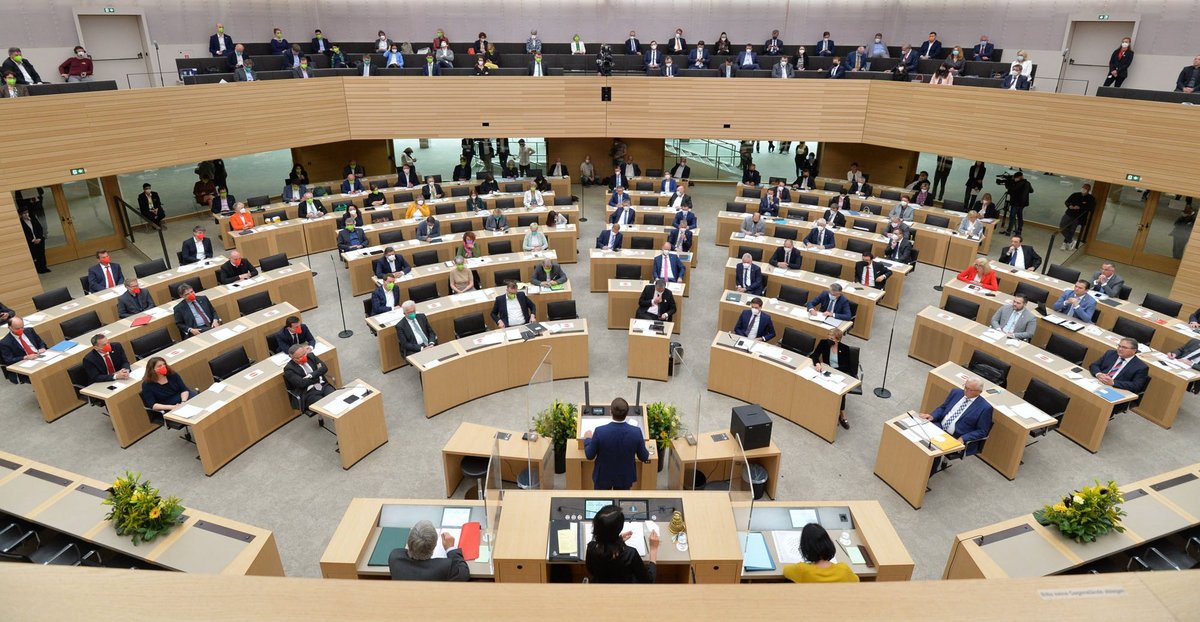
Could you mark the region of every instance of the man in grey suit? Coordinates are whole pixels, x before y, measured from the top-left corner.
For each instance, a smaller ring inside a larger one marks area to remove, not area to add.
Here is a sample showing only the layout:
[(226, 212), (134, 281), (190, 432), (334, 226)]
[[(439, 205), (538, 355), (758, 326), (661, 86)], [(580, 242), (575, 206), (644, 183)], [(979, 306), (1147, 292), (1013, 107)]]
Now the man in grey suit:
[(991, 320), (991, 328), (1002, 331), (1007, 337), (1029, 342), (1036, 331), (1036, 316), (1032, 310), (1027, 308), (1028, 300), (1024, 294), (1018, 294), (1013, 297), (1011, 305), (1002, 306), (996, 311)]
[(456, 548), (454, 538), (448, 533), (443, 532), (441, 538), (443, 546), (446, 551), (446, 558), (432, 559), (438, 537), (437, 531), (429, 520), (421, 520), (411, 528), (405, 548), (394, 550), (390, 553), (388, 563), (392, 580), (438, 581), (467, 581), (470, 577), (469, 568), (460, 549)]
[(1117, 297), (1124, 285), (1124, 281), (1122, 277), (1116, 274), (1114, 265), (1110, 263), (1103, 263), (1100, 271), (1094, 274), (1091, 280), (1090, 289), (1101, 292), (1110, 297)]
[(1189, 339), (1186, 344), (1168, 353), (1168, 358), (1180, 360), (1190, 363), (1193, 369), (1200, 371), (1200, 340), (1196, 339)]
[(744, 217), (741, 227), (741, 232), (748, 236), (758, 236), (765, 235), (765, 224), (760, 213), (756, 212)]
[(140, 287), (138, 280), (134, 278), (128, 278), (125, 283), (126, 291), (118, 297), (117, 302), (119, 318), (125, 318), (144, 312), (155, 305), (148, 291)]
[(543, 259), (542, 264), (534, 268), (531, 278), (531, 282), (535, 285), (543, 285), (548, 286), (566, 283), (568, 279), (561, 266), (548, 257)]

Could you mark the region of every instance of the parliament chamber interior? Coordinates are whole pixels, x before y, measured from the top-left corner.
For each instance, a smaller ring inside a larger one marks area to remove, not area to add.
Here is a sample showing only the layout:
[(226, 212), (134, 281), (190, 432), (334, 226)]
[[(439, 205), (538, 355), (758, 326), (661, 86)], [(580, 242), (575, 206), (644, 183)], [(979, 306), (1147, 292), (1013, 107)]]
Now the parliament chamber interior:
[[(633, 1), (504, 4), (365, 1), (352, 10), (328, 0), (188, 5), (86, 1), (32, 6), (2, 27), (9, 55), (0, 66), (0, 117), (8, 120), (0, 171), (0, 400), (0, 600), (12, 620), (145, 618), (372, 619), (407, 610), (448, 617), (528, 618), (544, 599), (602, 597), (604, 615), (642, 606), (697, 620), (794, 613), (796, 603), (827, 605), (855, 618), (925, 619), (935, 602), (983, 620), (1043, 615), (1088, 619), (1191, 620), (1200, 608), (1200, 409), (1200, 241), (1194, 236), (1200, 59), (1188, 26), (1200, 16), (1195, 3), (1109, 2), (814, 2), (657, 4)], [(134, 581), (133, 603), (105, 606)]]

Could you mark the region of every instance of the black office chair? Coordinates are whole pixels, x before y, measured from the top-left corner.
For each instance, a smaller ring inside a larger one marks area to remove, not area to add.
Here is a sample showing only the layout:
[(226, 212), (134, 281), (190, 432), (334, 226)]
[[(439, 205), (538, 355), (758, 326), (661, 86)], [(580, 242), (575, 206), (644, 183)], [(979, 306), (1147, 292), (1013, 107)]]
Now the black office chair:
[(453, 204), (438, 204), (434, 206), (434, 215), (444, 215), (454, 213), (456, 210), (456, 206)]
[(642, 277), (642, 266), (630, 264), (617, 264), (615, 268), (615, 278), (620, 279), (640, 280)]
[(654, 191), (654, 185), (652, 182), (644, 181), (635, 182), (635, 190), (640, 191)]
[(663, 226), (665, 223), (665, 214), (643, 214), (642, 221), (642, 225), (655, 226)]
[(286, 210), (274, 210), (276, 211), (264, 212), (263, 217), (265, 221), (269, 222), (277, 218), (281, 221), (287, 221), (289, 218)]
[(852, 228), (858, 230), (871, 233), (873, 234), (878, 233), (878, 229), (881, 223), (859, 219), (860, 220), (856, 220)]
[(392, 195), (392, 203), (403, 203), (412, 202), (414, 199), (414, 192), (398, 192)]
[(744, 198), (750, 198), (761, 199), (761, 192), (760, 188), (754, 187), (756, 188), (743, 188), (741, 195)]
[(658, 200), (657, 196), (638, 196), (638, 206), (658, 206)]
[(734, 213), (747, 213), (747, 204), (734, 202), (726, 202), (726, 211)]
[(918, 263), (919, 249), (913, 248), (911, 251), (911, 260), (908, 265), (912, 266), (914, 273)]
[(792, 240), (794, 241), (798, 239), (798, 230), (793, 227), (777, 226), (774, 231), (774, 236), (781, 239)]
[(578, 317), (576, 308), (576, 304), (574, 300), (561, 300), (547, 303), (547, 317), (550, 321), (577, 319)]
[(423, 283), (425, 284), (413, 285), (408, 290), (408, 298), (417, 303), (435, 299), (439, 297), (438, 287), (436, 283)]
[(809, 205), (818, 206), (820, 202), (819, 197), (815, 195), (807, 195), (801, 194), (798, 202), (802, 204)]
[(1076, 283), (1079, 279), (1081, 275), (1080, 271), (1067, 268), (1059, 264), (1051, 264), (1047, 271), (1047, 276), (1072, 284)]
[[(783, 216), (789, 219), (803, 221), (808, 221), (808, 212), (802, 209), (786, 209), (781, 212)], [(778, 233), (776, 233), (776, 234), (778, 238)]]
[(101, 328), (102, 324), (98, 314), (93, 310), (79, 316), (61, 322), (60, 327), (63, 333), (64, 339), (71, 340), (86, 334), (91, 333)]
[(177, 265), (184, 265), (184, 263), (182, 251), (176, 251), (177, 263)]
[(468, 220), (457, 220), (450, 222), (450, 233), (465, 233), (473, 229), (473, 223)]
[(1129, 318), (1121, 317), (1116, 319), (1111, 331), (1121, 336), (1136, 339), (1141, 344), (1149, 345), (1155, 334), (1155, 328), (1142, 324)]
[(179, 291), (183, 285), (187, 285), (191, 286), (193, 291), (198, 294), (203, 291), (204, 287), (199, 276), (195, 276), (185, 280), (181, 281), (170, 286), (171, 295), (173, 300), (177, 300), (181, 297)]
[[(872, 214), (876, 216), (880, 216), (882, 211), (882, 206), (875, 204), (867, 204), (865, 203), (860, 206), (860, 211)], [(866, 221), (858, 221), (859, 223), (866, 224)], [(879, 224), (877, 223), (869, 223), (872, 224)]]
[(506, 269), (496, 271), (493, 276), (495, 286), (504, 286), (509, 281), (521, 281), (521, 274), (519, 269)]
[(455, 338), (458, 339), (486, 332), (484, 317), (483, 313), (477, 313), (454, 318), (453, 322)]
[(975, 350), (967, 366), (968, 371), (972, 372), (986, 381), (1001, 387), (1006, 387), (1008, 376), (1011, 368), (1010, 364), (1003, 361), (984, 352)]
[(392, 221), (392, 217), (390, 212), (385, 212), (381, 213), (377, 213), (371, 214), (371, 224), (383, 223)]
[(91, 293), (88, 276), (84, 275), (79, 277), (80, 282), (82, 291), (84, 295)]
[(786, 327), (779, 343), (780, 347), (806, 357), (810, 356), (815, 348), (817, 343), (816, 338), (802, 331), (790, 327)]
[(385, 245), (397, 243), (404, 240), (403, 232), (398, 228), (381, 232), (379, 238), (380, 245)]
[(1051, 332), (1045, 348), (1047, 352), (1071, 362), (1077, 366), (1082, 366), (1087, 354), (1087, 347), (1069, 338)]
[(175, 344), (166, 328), (160, 328), (145, 335), (131, 339), (130, 344), (136, 360), (141, 360), (149, 357), (158, 352), (166, 349)]
[(364, 310), (364, 317), (371, 317), (373, 309), (372, 304), (371, 298), (369, 297), (361, 300)]
[(737, 258), (742, 258), (745, 254), (749, 254), (753, 261), (760, 262), (763, 260), (763, 248), (757, 247), (739, 246), (736, 255)]
[(456, 186), (451, 188), (449, 192), (449, 196), (454, 197), (462, 197), (469, 196), (470, 190), (470, 186)]
[(824, 182), (822, 186), (823, 190), (834, 192), (840, 192), (844, 190), (843, 184), (836, 182)]
[(267, 272), (288, 266), (290, 263), (286, 253), (287, 252), (263, 257), (260, 261), (260, 265), (259, 267), (262, 272)]
[(1142, 305), (1144, 307), (1172, 317), (1178, 317), (1182, 309), (1182, 304), (1174, 301), (1166, 297), (1151, 293), (1146, 293)]
[[(858, 386), (850, 390), (849, 394), (855, 395), (859, 395), (863, 394), (861, 381), (863, 378), (863, 369), (860, 362), (860, 348), (852, 346), (845, 346), (846, 351), (843, 357), (838, 361), (841, 367), (853, 370), (852, 375), (861, 382)], [(852, 308), (852, 312), (856, 315), (856, 309)]]
[(848, 238), (846, 242), (846, 250), (860, 254), (870, 252), (872, 251), (872, 244), (868, 241), (851, 238)]
[(630, 248), (633, 249), (652, 250), (654, 246), (654, 238), (643, 236), (632, 236), (630, 242)]
[(575, 198), (573, 196), (565, 195), (556, 195), (553, 201), (553, 205), (558, 206), (570, 206), (575, 202)]
[(40, 311), (64, 304), (70, 301), (72, 297), (67, 288), (63, 287), (45, 292), (31, 297), (36, 310)]
[[(67, 369), (67, 373), (73, 389), (77, 398), (85, 402), (90, 406), (103, 408), (106, 405), (104, 401), (84, 395), (81, 391), (89, 385), (88, 378), (82, 362)], [(105, 416), (108, 416), (108, 412), (104, 411)]]
[(241, 316), (245, 316), (269, 308), (274, 304), (270, 297), (270, 293), (265, 291), (249, 295), (241, 298), (237, 300), (237, 305)]
[(511, 182), (505, 184), (503, 188), (503, 192), (510, 193), (517, 193), (524, 192), (525, 188), (523, 183), (517, 182)]
[(781, 301), (797, 306), (803, 306), (807, 304), (809, 296), (808, 290), (799, 287), (788, 285), (781, 285), (777, 298)]
[(858, 303), (852, 301), (848, 301), (849, 309), (850, 307), (851, 319), (852, 322), (857, 320), (857, 312), (859, 307)]
[(239, 346), (223, 353), (209, 360), (209, 366), (214, 382), (220, 382), (249, 367), (253, 362), (248, 356), (244, 347)]
[[(1031, 432), (1031, 437), (1036, 438), (1043, 436), (1051, 429), (1059, 425), (1069, 404), (1069, 397), (1038, 378), (1032, 378), (1024, 393), (1023, 400), (1042, 411), (1056, 420), (1055, 425), (1038, 429)], [(1028, 444), (1037, 443), (1036, 440)]]
[(879, 194), (880, 198), (884, 199), (893, 200), (899, 200), (901, 197), (901, 192), (894, 190), (881, 190)]
[(955, 211), (960, 212), (966, 212), (967, 210), (963, 202), (952, 200), (943, 200), (943, 208), (947, 210)]
[(980, 305), (970, 301), (953, 295), (949, 295), (943, 308), (946, 311), (955, 314), (973, 321), (975, 321), (978, 316)]
[(932, 215), (927, 215), (924, 224), (935, 227), (944, 228), (948, 228), (950, 223), (949, 217), (944, 217)]
[(168, 269), (166, 263), (162, 258), (134, 265), (134, 272), (137, 277), (141, 278), (166, 271)]
[(505, 240), (488, 242), (487, 247), (488, 251), (488, 255), (495, 255), (512, 253), (512, 248), (511, 241)]
[(536, 214), (527, 214), (523, 215), (518, 215), (516, 221), (518, 227), (526, 227), (539, 222), (539, 216)]
[(515, 200), (511, 198), (506, 198), (502, 199), (496, 199), (496, 207), (502, 209), (511, 209), (515, 207)]
[(817, 259), (819, 260), (815, 260), (813, 271), (818, 274), (837, 279), (841, 278), (842, 270), (841, 264), (830, 261)]
[(265, 195), (257, 196), (251, 197), (246, 200), (246, 204), (248, 208), (252, 208), (261, 207), (270, 204), (270, 197)]
[(419, 251), (412, 254), (412, 265), (416, 267), (435, 264), (439, 262), (437, 250), (430, 250), (426, 251)]
[(1123, 285), (1120, 289), (1116, 297), (1127, 302), (1132, 292), (1132, 287), (1130, 286)]
[(1013, 295), (1024, 295), (1028, 301), (1036, 306), (1039, 313), (1045, 315), (1047, 311), (1045, 306), (1048, 299), (1048, 291), (1023, 282), (1018, 282)]

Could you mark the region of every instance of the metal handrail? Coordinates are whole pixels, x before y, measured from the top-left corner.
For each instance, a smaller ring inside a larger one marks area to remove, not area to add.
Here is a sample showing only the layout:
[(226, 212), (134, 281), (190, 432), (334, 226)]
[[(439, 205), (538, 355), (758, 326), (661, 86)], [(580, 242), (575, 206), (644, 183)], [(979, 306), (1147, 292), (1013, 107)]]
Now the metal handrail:
[(163, 228), (159, 225), (148, 219), (137, 209), (124, 200), (121, 196), (114, 194), (112, 197), (116, 204), (124, 209), (119, 210), (122, 232), (123, 236), (129, 239), (130, 243), (136, 244), (133, 230), (126, 212), (130, 212), (134, 214), (145, 224), (149, 226), (152, 230), (157, 232), (159, 241), (163, 252), (163, 260), (168, 270), (172, 265), (163, 234)]

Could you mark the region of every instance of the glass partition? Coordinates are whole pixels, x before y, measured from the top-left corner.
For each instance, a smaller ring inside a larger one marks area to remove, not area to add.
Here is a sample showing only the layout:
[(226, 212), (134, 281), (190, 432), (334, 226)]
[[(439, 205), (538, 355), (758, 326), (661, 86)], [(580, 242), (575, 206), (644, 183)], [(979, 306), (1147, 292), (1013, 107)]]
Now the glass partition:
[(66, 199), (77, 240), (82, 241), (114, 235), (114, 225), (100, 179), (95, 179), (65, 183), (62, 186), (63, 195)]
[(784, 177), (790, 182), (800, 176), (798, 157), (802, 161), (817, 151), (818, 143), (799, 140), (746, 141), (697, 139), (666, 139), (663, 168), (670, 171), (681, 158), (687, 157), (690, 170), (690, 178), (696, 180), (712, 180), (741, 181), (745, 158), (755, 164), (764, 181), (772, 177)]
[[(1057, 226), (1065, 210), (1065, 201), (1070, 194), (1078, 191), (1082, 185), (1091, 181), (1080, 178), (1023, 169), (1025, 177), (1034, 190), (1030, 197), (1030, 203), (1024, 213), (1024, 220)], [(971, 168), (976, 161), (965, 158), (951, 158), (949, 172), (943, 183), (937, 173), (937, 153), (920, 153), (916, 172), (926, 172), (931, 183), (931, 189), (937, 199), (966, 205), (971, 198), (967, 191), (966, 183)], [(984, 163), (986, 171), (982, 189), (973, 197), (976, 202), (984, 193), (989, 194), (996, 205), (1002, 207), (1006, 189), (996, 178), (1003, 174), (1016, 172), (1018, 168), (996, 163)]]
[[(449, 175), (464, 154), (462, 138), (448, 138), (444, 139), (396, 139), (392, 141), (393, 151), (398, 157), (407, 148), (412, 148), (416, 159), (418, 173), (442, 174), (445, 180), (449, 180)], [(484, 150), (486, 141), (486, 148), (491, 154), (491, 172), (498, 174), (502, 163), (500, 151), (504, 149), (500, 138), (480, 139), (471, 139), (472, 157), (471, 168), (474, 173), (483, 172), (485, 167)], [(547, 153), (545, 139), (541, 137), (527, 137), (515, 136), (507, 139), (508, 143), (507, 150), (514, 163), (519, 163), (518, 156), (519, 140), (525, 140), (527, 148), (533, 149), (534, 153), (530, 157), (530, 168), (547, 170)]]
[(736, 434), (732, 436), (737, 447), (732, 458), (732, 468), (730, 473), (729, 492), (730, 501), (736, 508), (743, 507), (745, 512), (739, 513), (735, 510), (735, 521), (739, 531), (748, 531), (751, 519), (754, 494), (752, 483), (752, 473), (742, 445), (741, 436)]
[(1112, 185), (1110, 189), (1102, 217), (1096, 227), (1095, 240), (1125, 248), (1132, 248), (1139, 229), (1138, 225), (1142, 217), (1144, 207), (1142, 191), (1131, 186), (1122, 186)]
[[(512, 428), (524, 430), (529, 434), (528, 438), (532, 439), (535, 432), (535, 421), (539, 413), (547, 408), (551, 408), (556, 397), (553, 380), (553, 366), (551, 360), (552, 346), (543, 346), (545, 350), (540, 362), (532, 374), (525, 390), (526, 412), (524, 424)], [(541, 487), (541, 477), (548, 474), (535, 466), (542, 457), (532, 455), (533, 441), (527, 441), (525, 445), (526, 460), (525, 475), (517, 474), (518, 487), (524, 489), (536, 489)]]
[(500, 503), (503, 497), (503, 485), (501, 469), (501, 462), (498, 439), (493, 439), (493, 443), (483, 490), (479, 491), (481, 498), (484, 503), (485, 517), (484, 534), (484, 543), (493, 545), (500, 515)]
[[(702, 410), (702, 399), (705, 392), (697, 392), (692, 411), (681, 416), (682, 435), (686, 438), (691, 438), (696, 444), (691, 448), (695, 450), (695, 465), (699, 465), (701, 458), (701, 448), (700, 439), (702, 431), (700, 417)], [(690, 490), (696, 490), (699, 470), (693, 467), (690, 472), (683, 470), (686, 477), (684, 488)]]

